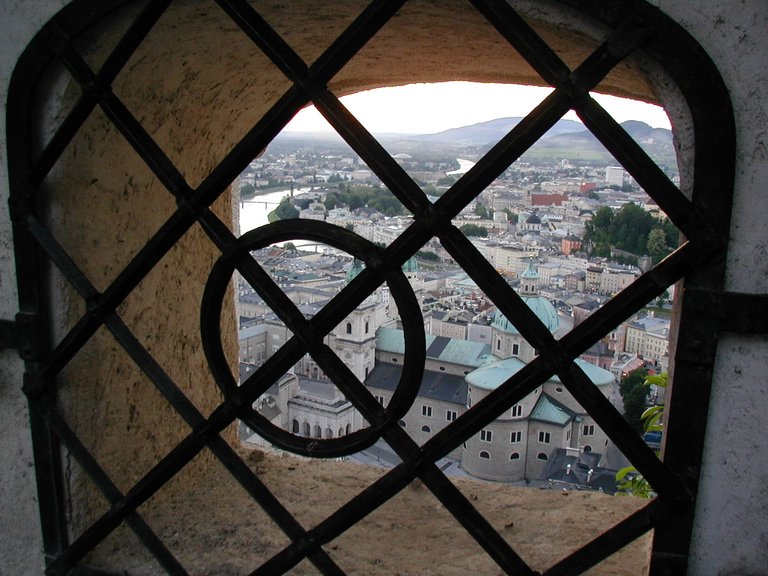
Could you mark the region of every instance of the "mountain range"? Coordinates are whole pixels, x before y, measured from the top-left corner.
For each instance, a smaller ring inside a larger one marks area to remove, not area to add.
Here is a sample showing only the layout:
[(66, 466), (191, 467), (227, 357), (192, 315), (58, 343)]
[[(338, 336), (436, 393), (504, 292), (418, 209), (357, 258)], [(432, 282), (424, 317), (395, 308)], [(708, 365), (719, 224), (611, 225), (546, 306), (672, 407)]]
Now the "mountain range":
[[(375, 135), (389, 151), (410, 152), (417, 149), (423, 149), (425, 144), (438, 148), (458, 150), (470, 148), (481, 153), (489, 149), (518, 124), (524, 118), (518, 117), (507, 117), (450, 129), (430, 134), (406, 134), (384, 133)], [(558, 120), (531, 149), (522, 157), (532, 159), (563, 159), (615, 163), (611, 155), (594, 135), (580, 122), (572, 120)], [(631, 120), (621, 123), (625, 131), (660, 165), (676, 166), (676, 157), (671, 130), (654, 128), (641, 121)], [(308, 141), (338, 137), (335, 133), (291, 133), (281, 133), (277, 140), (290, 140), (301, 139)]]

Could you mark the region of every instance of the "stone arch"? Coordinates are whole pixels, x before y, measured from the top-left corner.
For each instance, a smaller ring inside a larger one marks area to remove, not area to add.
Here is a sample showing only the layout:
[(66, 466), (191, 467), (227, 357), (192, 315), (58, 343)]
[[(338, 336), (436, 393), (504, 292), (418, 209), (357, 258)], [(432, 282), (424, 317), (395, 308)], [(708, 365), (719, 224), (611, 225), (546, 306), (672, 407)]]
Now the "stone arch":
[[(110, 98), (103, 112), (97, 109), (46, 177), (46, 186), (54, 203), (51, 229), (98, 292), (80, 303), (66, 287), (53, 298), (64, 305), (54, 311), (53, 320), (58, 332), (68, 333), (82, 317), (84, 326), (104, 313), (102, 292), (113, 299), (123, 295), (120, 290), (109, 291), (113, 281), (147, 243), (166, 224), (162, 215), (175, 214), (177, 199), (182, 209), (175, 218), (190, 221), (176, 248), (156, 261), (119, 311), (126, 324), (135, 329), (145, 328), (149, 300), (159, 306), (151, 330), (143, 331), (144, 343), (189, 397), (205, 413), (216, 406), (220, 397), (214, 386), (201, 387), (173, 362), (184, 351), (192, 350), (186, 368), (204, 374), (206, 364), (199, 350), (195, 321), (188, 316), (200, 294), (169, 295), (162, 287), (205, 274), (217, 254), (201, 227), (191, 225), (203, 205), (190, 206), (187, 186), (212, 199), (220, 191), (206, 188), (207, 177), (289, 84), (265, 58), (253, 58), (250, 43), (218, 12), (207, 12), (195, 1), (175, 4), (143, 46), (141, 55), (111, 87), (119, 101)], [(436, 4), (410, 18), (402, 17), (366, 47), (367, 51), (328, 83), (339, 95), (365, 88), (417, 81), (461, 79), (490, 80), (536, 84), (543, 83), (509, 47), (468, 4), (460, 4), (455, 11)], [(64, 392), (62, 402), (78, 436), (92, 447), (110, 475), (136, 480), (164, 454), (164, 447), (182, 441), (189, 421), (198, 421), (194, 411), (182, 416), (156, 401), (158, 397), (129, 359), (109, 354), (114, 342), (99, 334), (70, 366), (70, 382), (83, 367), (91, 371), (93, 385), (82, 383)], [(60, 22), (74, 38), (87, 27), (88, 35), (83, 41), (89, 62), (100, 63), (131, 10), (108, 21), (93, 21), (125, 3), (96, 3), (79, 0), (64, 11)], [(577, 65), (597, 44), (594, 26), (577, 19), (568, 24), (550, 23), (545, 9), (538, 13), (540, 33), (557, 48), (566, 63)], [(273, 4), (264, 8), (276, 26), (309, 63), (326, 46), (297, 23), (302, 19), (311, 24), (328, 3), (308, 3), (302, 15), (285, 15)], [(176, 169), (161, 166), (154, 175), (127, 141), (148, 144), (142, 135), (121, 124), (128, 137), (108, 122), (122, 104), (145, 123), (144, 129)], [(623, 66), (601, 85), (602, 91), (651, 99), (661, 96), (636, 68)], [(129, 461), (120, 455), (118, 433), (129, 422), (134, 433), (148, 435), (151, 441)], [(78, 91), (64, 86), (49, 116), (35, 117), (40, 132), (52, 131), (57, 113), (65, 113)], [(94, 403), (100, 381), (110, 381), (114, 373), (124, 374), (125, 388)], [(212, 206), (212, 214), (231, 224), (230, 196), (225, 192)], [(223, 329), (226, 352), (237, 358), (235, 321), (228, 319)], [(465, 39), (482, 42), (483, 60), (465, 52)], [(19, 118), (9, 115), (12, 134), (28, 119), (26, 107)], [(426, 21), (446, 35), (407, 34), (409, 30), (421, 32)], [(19, 149), (8, 154), (13, 173), (19, 175)], [(86, 215), (84, 198), (67, 193), (79, 189), (94, 199)], [(230, 157), (219, 170), (234, 172), (241, 158)], [(354, 6), (339, 1), (333, 9), (344, 10)], [(94, 88), (90, 78), (80, 78), (88, 91)], [(156, 206), (158, 212), (147, 215), (146, 205)], [(201, 103), (210, 114), (198, 114)], [(418, 37), (418, 45), (402, 41)], [(231, 94), (241, 94), (243, 98), (227, 99)], [(36, 61), (34, 50), (25, 58)], [(226, 312), (235, 316), (231, 302)], [(176, 99), (186, 92), (192, 97)], [(18, 93), (13, 100), (20, 107)]]

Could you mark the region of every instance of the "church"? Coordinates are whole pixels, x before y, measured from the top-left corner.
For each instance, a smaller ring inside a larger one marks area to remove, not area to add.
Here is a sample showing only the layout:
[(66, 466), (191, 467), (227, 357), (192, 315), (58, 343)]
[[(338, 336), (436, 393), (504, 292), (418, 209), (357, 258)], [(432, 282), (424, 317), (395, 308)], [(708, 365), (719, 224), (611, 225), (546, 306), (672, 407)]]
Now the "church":
[[(506, 482), (541, 479), (555, 473), (553, 462), (588, 463), (584, 468), (617, 467), (606, 458), (610, 446), (609, 439), (555, 377), (543, 384), (450, 454), (468, 474), (482, 479)], [(537, 353), (504, 315), (496, 311), (490, 324), (490, 343), (426, 334), (426, 366), (416, 401), (399, 423), (417, 443), (422, 444), (456, 419), (532, 360)], [(387, 406), (394, 393), (405, 358), (404, 335), (391, 314), (384, 288), (370, 296), (327, 337), (326, 341), (383, 406)], [(288, 374), (257, 401), (255, 408), (275, 425), (302, 436), (321, 438), (339, 437), (364, 427), (363, 419), (308, 355), (295, 366), (294, 374)], [(556, 309), (539, 291), (540, 276), (532, 262), (520, 277), (519, 295), (556, 338), (564, 333)], [(615, 379), (611, 373), (585, 361), (577, 360), (579, 366), (607, 397), (615, 390)], [(269, 320), (261, 325), (264, 342), (269, 342), (275, 351), (291, 335), (279, 321)], [(414, 261), (409, 261), (404, 268), (407, 277), (415, 284), (418, 268)], [(348, 283), (361, 271), (362, 265), (356, 260), (345, 277)], [(302, 313), (311, 315), (318, 303), (304, 307)]]

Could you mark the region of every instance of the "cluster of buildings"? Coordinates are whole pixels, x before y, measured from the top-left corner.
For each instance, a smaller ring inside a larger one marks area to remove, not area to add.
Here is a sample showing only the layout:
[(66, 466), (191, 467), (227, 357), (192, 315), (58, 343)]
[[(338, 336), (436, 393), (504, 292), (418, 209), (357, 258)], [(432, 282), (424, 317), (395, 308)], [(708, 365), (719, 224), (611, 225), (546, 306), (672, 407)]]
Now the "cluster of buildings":
[[(656, 216), (659, 208), (643, 192), (632, 188), (622, 168), (575, 168), (564, 161), (551, 168), (521, 164), (489, 187), (453, 221), (458, 228), (470, 223), (485, 228), (487, 236), (470, 238), (480, 253), (505, 277), (556, 338), (597, 310), (606, 300), (632, 283), (652, 263), (645, 257), (634, 266), (588, 259), (581, 248), (585, 226), (599, 207), (635, 203)], [(399, 423), (418, 444), (426, 442), (534, 359), (536, 352), (451, 258), (436, 239), (426, 244), (421, 254), (430, 256), (420, 268), (412, 258), (404, 269), (422, 308), (426, 340), (426, 364), (418, 397)], [(556, 377), (544, 383), (448, 455), (466, 473), (482, 479), (508, 482), (553, 479), (594, 489), (615, 490), (614, 471), (626, 464), (623, 456)], [(394, 394), (405, 357), (404, 337), (395, 303), (383, 285), (326, 337), (327, 343), (385, 407)], [(308, 354), (256, 401), (256, 410), (276, 425), (295, 434), (315, 438), (339, 438), (366, 425), (361, 416)], [(650, 312), (625, 322), (576, 361), (604, 395), (622, 411), (618, 382), (633, 369), (649, 365), (660, 371), (667, 369), (669, 321)], [(361, 263), (328, 250), (321, 253), (273, 247), (259, 251), (258, 259), (306, 317), (311, 317), (361, 270)], [(241, 378), (261, 365), (291, 337), (290, 332), (248, 284), (239, 283)], [(413, 222), (409, 216), (387, 217), (366, 206), (353, 210), (343, 205), (325, 209), (323, 187), (295, 195), (309, 200), (299, 217), (322, 220), (350, 230), (374, 243), (389, 245)], [(350, 180), (372, 182), (353, 158), (329, 154), (314, 156), (298, 153), (275, 160), (263, 156), (242, 179), (277, 170), (297, 182), (314, 184)], [(433, 162), (427, 167), (406, 154), (395, 159), (434, 187), (451, 166)], [(250, 442), (265, 442), (248, 430)]]
[[(536, 352), (512, 324), (490, 303), (466, 275), (457, 271), (439, 273), (420, 269), (414, 258), (403, 268), (422, 306), (426, 337), (426, 365), (417, 399), (399, 423), (418, 444), (424, 443), (511, 377), (535, 357)], [(623, 457), (557, 378), (552, 377), (449, 455), (465, 473), (483, 479), (508, 482), (553, 479), (594, 489), (615, 490), (614, 471), (624, 465)], [(327, 343), (384, 407), (388, 405), (394, 393), (405, 358), (404, 335), (395, 304), (384, 285), (368, 298), (327, 336)], [(364, 427), (365, 421), (308, 354), (256, 401), (255, 408), (277, 426), (302, 436), (317, 438), (337, 438)], [(338, 255), (269, 248), (256, 255), (306, 317), (310, 317), (362, 270), (361, 264)], [(656, 338), (660, 318), (645, 318), (629, 323), (609, 337), (604, 355), (586, 356), (576, 362), (601, 391), (621, 409), (616, 383), (632, 361), (642, 367), (644, 354), (659, 351), (644, 340), (643, 333)], [(242, 379), (264, 362), (291, 337), (291, 333), (246, 284), (240, 283), (240, 342)], [(557, 338), (574, 326), (575, 317), (543, 295), (547, 288), (536, 264), (530, 258), (516, 280), (518, 294)], [(263, 442), (249, 431), (250, 442)]]

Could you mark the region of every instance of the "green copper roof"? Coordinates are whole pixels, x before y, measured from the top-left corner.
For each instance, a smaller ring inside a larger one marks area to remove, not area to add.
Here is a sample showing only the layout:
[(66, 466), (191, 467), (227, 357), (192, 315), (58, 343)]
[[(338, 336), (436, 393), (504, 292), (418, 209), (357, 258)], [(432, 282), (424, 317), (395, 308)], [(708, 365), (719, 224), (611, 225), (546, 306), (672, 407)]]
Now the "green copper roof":
[(533, 264), (533, 260), (531, 259), (526, 270), (521, 274), (521, 278), (526, 279), (539, 279), (540, 276), (537, 270)]
[[(490, 355), (490, 345), (482, 343), (431, 335), (426, 335), (426, 349), (428, 358), (454, 364), (470, 367), (478, 367), (482, 365), (490, 358), (495, 358)], [(402, 330), (382, 327), (376, 332), (376, 347), (378, 351), (404, 355), (404, 334)]]
[(357, 258), (354, 258), (352, 265), (350, 269), (346, 275), (346, 281), (348, 285), (358, 275), (362, 272), (365, 266), (363, 262)]
[(402, 267), (403, 273), (413, 273), (419, 271), (419, 266), (416, 259), (413, 255), (412, 257), (408, 259)]
[[(559, 320), (556, 309), (547, 299), (541, 296), (520, 296), (523, 300), (542, 322), (552, 334), (559, 328)], [(510, 333), (516, 334), (520, 331), (505, 317), (501, 311), (497, 310), (492, 321), (492, 327)]]
[[(612, 384), (614, 383), (614, 377), (612, 373), (580, 358), (573, 360), (596, 386), (602, 386)], [(559, 378), (555, 376), (552, 381), (560, 382)]]
[(566, 407), (550, 398), (547, 394), (542, 394), (531, 412), (530, 419), (559, 425), (561, 426), (567, 424), (576, 414)]
[(525, 366), (525, 363), (517, 357), (511, 357), (506, 359), (488, 363), (469, 373), (465, 378), (470, 385), (489, 390), (494, 390)]
[[(470, 385), (489, 390), (494, 390), (525, 366), (524, 362), (515, 356), (506, 359), (487, 363), (467, 375), (466, 380)], [(615, 381), (612, 373), (581, 359), (576, 359), (575, 362), (596, 386), (602, 386), (611, 384)], [(550, 381), (560, 383), (559, 377), (553, 376)]]

